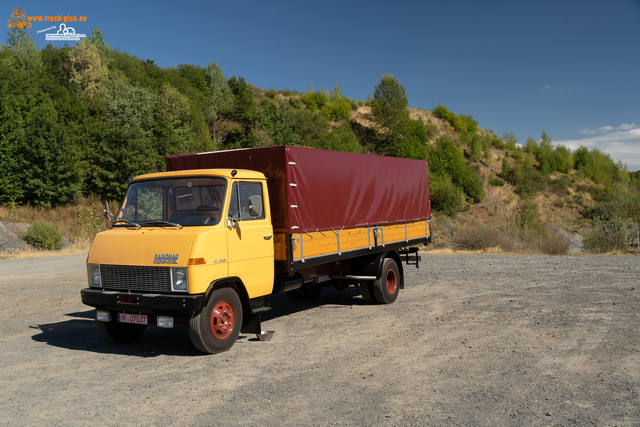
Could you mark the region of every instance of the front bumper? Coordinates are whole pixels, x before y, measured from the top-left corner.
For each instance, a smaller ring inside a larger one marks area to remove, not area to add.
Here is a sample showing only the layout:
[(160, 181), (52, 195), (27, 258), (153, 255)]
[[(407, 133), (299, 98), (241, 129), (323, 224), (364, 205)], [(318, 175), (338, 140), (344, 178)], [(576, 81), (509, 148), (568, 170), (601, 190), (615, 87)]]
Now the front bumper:
[(192, 295), (186, 294), (176, 295), (120, 292), (91, 288), (86, 288), (81, 291), (82, 302), (87, 305), (100, 309), (111, 311), (129, 312), (142, 314), (155, 315), (174, 315), (188, 314), (197, 310), (201, 309), (204, 299), (204, 294)]

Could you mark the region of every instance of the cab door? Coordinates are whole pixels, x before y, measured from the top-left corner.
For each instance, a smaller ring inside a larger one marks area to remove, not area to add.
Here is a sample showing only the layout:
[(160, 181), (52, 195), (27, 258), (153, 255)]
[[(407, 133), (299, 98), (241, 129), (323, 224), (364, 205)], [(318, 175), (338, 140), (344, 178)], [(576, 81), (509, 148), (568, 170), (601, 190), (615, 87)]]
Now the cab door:
[[(235, 181), (232, 186), (227, 217), (229, 220), (227, 230), (228, 258), (229, 277), (237, 276), (243, 281), (250, 298), (271, 294), (273, 289), (274, 267), (274, 254), (273, 233), (268, 202), (265, 197), (267, 193), (265, 181), (250, 181)], [(259, 206), (251, 206), (249, 199), (253, 196), (260, 196), (260, 215), (254, 216)]]

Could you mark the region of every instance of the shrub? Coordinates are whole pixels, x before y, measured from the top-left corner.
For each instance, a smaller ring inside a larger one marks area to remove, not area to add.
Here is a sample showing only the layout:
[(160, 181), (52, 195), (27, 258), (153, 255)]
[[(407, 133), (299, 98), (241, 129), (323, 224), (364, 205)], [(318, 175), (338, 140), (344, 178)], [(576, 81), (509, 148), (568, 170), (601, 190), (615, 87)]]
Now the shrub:
[(516, 208), (514, 217), (516, 225), (517, 226), (519, 235), (523, 238), (530, 238), (535, 234), (539, 227), (539, 213), (537, 204), (531, 199), (524, 197), (519, 200)]
[(541, 238), (541, 247), (540, 249), (543, 253), (551, 255), (565, 255), (569, 252), (570, 246), (570, 241), (563, 231), (554, 225), (547, 222), (543, 227), (543, 230)]
[(441, 104), (437, 104), (431, 111), (434, 116), (447, 121), (455, 130), (461, 134), (468, 134), (473, 135), (477, 133), (478, 123), (471, 115), (465, 115), (463, 114), (457, 115), (453, 113), (445, 106)]
[(495, 177), (490, 177), (489, 180), (489, 184), (495, 187), (505, 186), (505, 182)]
[(29, 228), (24, 238), (27, 243), (39, 249), (56, 250), (60, 250), (63, 245), (63, 238), (57, 224), (51, 221), (35, 221)]
[(289, 97), (289, 102), (292, 107), (298, 110), (302, 108), (302, 101), (297, 97), (291, 97), (290, 99)]
[(564, 175), (557, 179), (550, 179), (548, 182), (550, 190), (559, 195), (567, 194), (566, 193), (570, 184), (569, 178), (565, 175)]
[(491, 139), (491, 145), (494, 147), (498, 149), (505, 149), (506, 145), (502, 140), (497, 137), (495, 137)]
[(476, 162), (480, 161), (483, 155), (482, 149), (482, 145), (480, 139), (477, 135), (472, 138), (469, 144), (469, 148), (467, 152), (467, 156), (471, 161)]
[(506, 252), (516, 252), (518, 249), (519, 241), (498, 228), (491, 227), (484, 225), (478, 225), (461, 229), (457, 231), (453, 239), (454, 244), (460, 249), (467, 250), (483, 250), (497, 247)]
[(351, 105), (345, 98), (339, 98), (329, 101), (325, 105), (321, 110), (322, 114), (329, 119), (336, 121), (344, 119), (349, 118), (352, 110)]
[(459, 187), (452, 183), (450, 178), (441, 178), (439, 179), (434, 177), (431, 181), (430, 188), (430, 198), (433, 209), (442, 212), (448, 216), (452, 216), (459, 212), (462, 209), (464, 201), (464, 197)]
[(464, 175), (462, 180), (459, 183), (463, 190), (469, 203), (477, 203), (481, 201), (485, 198), (484, 185), (483, 181), (477, 173), (472, 168), (467, 168)]
[(297, 93), (297, 91), (291, 91), (293, 90), (286, 88), (288, 89), (282, 89), (278, 91), (278, 93), (286, 97), (289, 97)]

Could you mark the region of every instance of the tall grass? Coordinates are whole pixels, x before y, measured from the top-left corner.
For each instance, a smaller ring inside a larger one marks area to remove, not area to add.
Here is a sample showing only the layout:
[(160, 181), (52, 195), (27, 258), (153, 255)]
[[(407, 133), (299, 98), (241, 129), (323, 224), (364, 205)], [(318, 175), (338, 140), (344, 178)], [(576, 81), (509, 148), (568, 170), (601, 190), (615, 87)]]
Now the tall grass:
[[(48, 208), (29, 206), (21, 206), (13, 207), (4, 205), (0, 207), (0, 221), (12, 223), (27, 223), (31, 224), (37, 221), (50, 221), (58, 224), (60, 231), (64, 237), (75, 245), (88, 248), (97, 233), (110, 228), (110, 223), (103, 214), (104, 203), (95, 196), (83, 199), (79, 199), (69, 204), (52, 208)], [(119, 206), (118, 202), (110, 203), (111, 211), (115, 213)]]

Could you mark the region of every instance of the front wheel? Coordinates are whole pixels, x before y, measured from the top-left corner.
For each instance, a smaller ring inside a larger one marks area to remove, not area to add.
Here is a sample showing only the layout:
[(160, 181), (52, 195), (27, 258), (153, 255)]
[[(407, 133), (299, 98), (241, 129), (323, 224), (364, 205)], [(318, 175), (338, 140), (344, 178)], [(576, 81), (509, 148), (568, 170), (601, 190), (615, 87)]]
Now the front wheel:
[(208, 302), (204, 308), (192, 315), (189, 321), (189, 331), (191, 340), (194, 346), (202, 352), (211, 354), (223, 352), (228, 350), (233, 346), (239, 335), (242, 323), (242, 308), (240, 300), (238, 296), (234, 290), (230, 288), (221, 288), (212, 292)]
[[(96, 311), (96, 319), (95, 321), (98, 332), (106, 341), (116, 344), (120, 344), (132, 342), (138, 339), (144, 332), (147, 325), (123, 323), (117, 322), (115, 319), (109, 322), (102, 322), (97, 319), (97, 309)], [(112, 319), (118, 314), (112, 313)]]
[(401, 276), (400, 275), (399, 269), (395, 261), (391, 258), (386, 258), (384, 262), (381, 277), (373, 282), (373, 291), (376, 299), (379, 303), (386, 304), (393, 303), (397, 298), (399, 292)]

